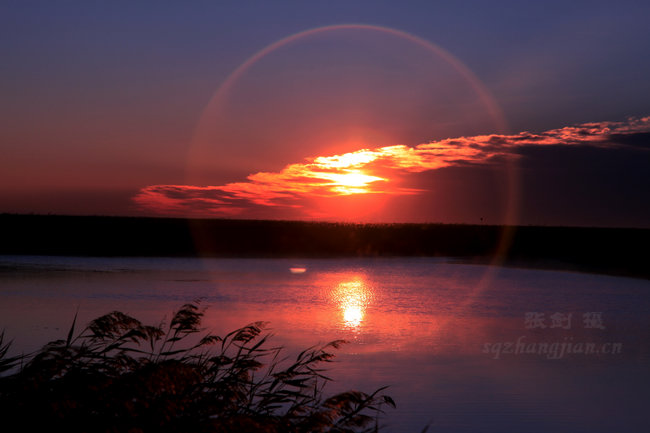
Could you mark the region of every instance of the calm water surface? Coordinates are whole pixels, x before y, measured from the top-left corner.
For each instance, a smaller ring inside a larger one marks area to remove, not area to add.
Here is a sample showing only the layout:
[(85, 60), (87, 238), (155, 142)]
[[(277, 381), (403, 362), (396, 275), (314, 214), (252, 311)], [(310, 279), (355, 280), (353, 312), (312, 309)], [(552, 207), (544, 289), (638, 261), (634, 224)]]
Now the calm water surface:
[(64, 337), (76, 312), (83, 323), (115, 309), (131, 314), (146, 323), (157, 324), (184, 303), (199, 299), (206, 308), (205, 326), (219, 335), (254, 321), (267, 320), (275, 342), (292, 351), (337, 339), (349, 340), (330, 367), (330, 393), (354, 387), (368, 392), (386, 384), (399, 407), (383, 419), (387, 432), (420, 431), (429, 423), (430, 431), (451, 432), (587, 432), (650, 431), (650, 282), (646, 280), (573, 273), (461, 264), (445, 259), (343, 259), (327, 260), (251, 259), (172, 259), (24, 257), (0, 257), (0, 325), (15, 342), (14, 349), (28, 352), (53, 339)]

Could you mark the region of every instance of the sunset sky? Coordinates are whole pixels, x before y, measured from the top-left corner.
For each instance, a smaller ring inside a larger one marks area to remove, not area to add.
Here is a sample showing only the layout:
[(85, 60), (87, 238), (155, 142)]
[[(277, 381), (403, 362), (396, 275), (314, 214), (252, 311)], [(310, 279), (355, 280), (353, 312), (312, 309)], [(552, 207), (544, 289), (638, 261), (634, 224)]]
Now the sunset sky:
[(650, 2), (584, 2), (282, 1), (112, 2), (3, 0), (0, 13), (0, 212), (58, 214), (174, 216), (388, 222), (506, 223), (527, 224), (650, 227)]

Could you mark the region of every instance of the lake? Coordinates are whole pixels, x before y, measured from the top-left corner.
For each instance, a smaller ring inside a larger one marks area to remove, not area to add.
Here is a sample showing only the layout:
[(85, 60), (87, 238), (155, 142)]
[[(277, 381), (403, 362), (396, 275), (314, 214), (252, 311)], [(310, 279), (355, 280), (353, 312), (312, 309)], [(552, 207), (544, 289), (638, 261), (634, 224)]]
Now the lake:
[(468, 264), (442, 258), (339, 259), (209, 259), (0, 256), (0, 326), (14, 342), (14, 351), (30, 352), (51, 339), (65, 338), (77, 309), (82, 323), (113, 310), (123, 311), (149, 324), (157, 324), (183, 304), (197, 300), (206, 308), (204, 326), (221, 335), (254, 321), (266, 320), (274, 342), (292, 353), (312, 345), (338, 339), (350, 341), (337, 354), (336, 362), (328, 365), (328, 375), (334, 379), (325, 389), (330, 393), (354, 388), (370, 392), (385, 384), (398, 405), (381, 420), (388, 432), (419, 431), (429, 424), (432, 432), (537, 432), (560, 431), (583, 432), (650, 431), (650, 281), (622, 277)]

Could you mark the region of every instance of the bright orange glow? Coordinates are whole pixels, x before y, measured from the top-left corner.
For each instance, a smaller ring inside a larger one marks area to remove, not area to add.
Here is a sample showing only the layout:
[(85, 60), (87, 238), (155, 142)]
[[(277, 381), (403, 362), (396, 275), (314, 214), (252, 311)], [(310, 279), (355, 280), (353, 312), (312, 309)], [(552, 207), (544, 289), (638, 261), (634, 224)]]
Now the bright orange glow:
[(372, 297), (372, 292), (360, 277), (350, 281), (340, 283), (332, 292), (332, 299), (337, 303), (341, 313), (342, 321), (346, 328), (350, 328), (358, 330), (364, 320), (366, 313), (366, 307), (370, 304)]

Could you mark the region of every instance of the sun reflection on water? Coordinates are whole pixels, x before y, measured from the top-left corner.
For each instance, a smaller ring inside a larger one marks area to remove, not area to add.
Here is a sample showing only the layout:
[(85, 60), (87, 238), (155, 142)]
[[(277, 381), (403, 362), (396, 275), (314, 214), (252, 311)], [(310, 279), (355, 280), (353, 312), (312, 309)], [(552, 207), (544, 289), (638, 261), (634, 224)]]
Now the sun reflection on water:
[(349, 281), (339, 283), (336, 288), (332, 291), (332, 299), (338, 305), (344, 327), (355, 330), (359, 330), (364, 321), (366, 314), (366, 307), (370, 304), (372, 297), (372, 291), (365, 283), (362, 278), (356, 278)]

